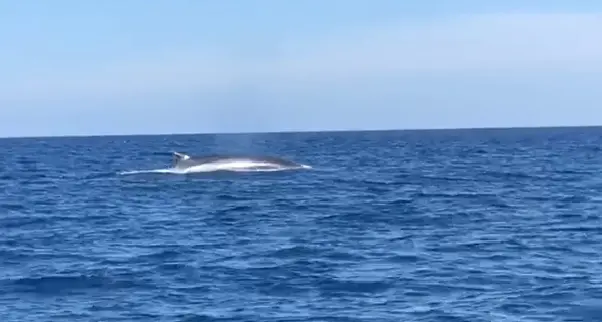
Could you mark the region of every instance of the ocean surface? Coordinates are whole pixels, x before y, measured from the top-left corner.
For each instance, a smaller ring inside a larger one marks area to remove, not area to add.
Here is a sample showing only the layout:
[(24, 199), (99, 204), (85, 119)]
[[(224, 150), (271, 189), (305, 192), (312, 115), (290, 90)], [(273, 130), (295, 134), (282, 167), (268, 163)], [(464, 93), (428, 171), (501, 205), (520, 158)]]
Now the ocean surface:
[[(334, 321), (484, 321), (602, 321), (602, 128), (560, 128), (552, 129), (458, 130), (256, 134), (248, 135), (195, 135), (0, 139), (0, 321)], [(166, 170), (172, 165), (172, 150), (196, 155), (228, 152), (278, 155), (312, 166), (308, 169), (267, 172), (208, 171), (184, 174)]]

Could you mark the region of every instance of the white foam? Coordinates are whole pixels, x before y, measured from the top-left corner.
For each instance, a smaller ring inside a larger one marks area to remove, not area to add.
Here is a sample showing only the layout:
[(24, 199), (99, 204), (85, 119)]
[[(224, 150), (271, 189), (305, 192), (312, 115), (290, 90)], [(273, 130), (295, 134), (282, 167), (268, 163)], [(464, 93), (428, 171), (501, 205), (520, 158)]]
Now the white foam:
[(204, 173), (220, 171), (241, 172), (269, 172), (291, 170), (302, 168), (303, 169), (312, 169), (312, 167), (307, 165), (300, 165), (300, 167), (289, 167), (274, 165), (274, 164), (258, 162), (250, 160), (238, 160), (236, 161), (230, 161), (213, 163), (194, 166), (185, 169), (173, 168), (146, 170), (137, 170), (120, 172), (121, 175), (144, 174), (149, 174), (153, 173), (162, 174), (179, 174), (200, 173)]
[(125, 175), (144, 174), (150, 174), (154, 173), (161, 174), (182, 174), (182, 172), (177, 169), (173, 168), (169, 168), (165, 169), (159, 169), (143, 170), (139, 170), (123, 171), (118, 173), (121, 175)]

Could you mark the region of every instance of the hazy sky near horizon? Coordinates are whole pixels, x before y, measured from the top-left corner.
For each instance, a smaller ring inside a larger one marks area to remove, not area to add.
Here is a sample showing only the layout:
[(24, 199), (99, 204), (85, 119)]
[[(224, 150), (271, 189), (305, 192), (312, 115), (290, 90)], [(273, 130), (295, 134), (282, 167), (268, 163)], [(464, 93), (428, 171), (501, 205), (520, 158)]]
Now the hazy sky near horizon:
[(136, 0), (118, 1), (34, 0), (0, 2), (0, 136), (14, 136), (302, 130), (577, 125), (602, 124), (602, 3), (593, 1), (525, 0), (488, 1), (476, 0), (361, 0), (254, 0), (203, 1), (199, 0)]

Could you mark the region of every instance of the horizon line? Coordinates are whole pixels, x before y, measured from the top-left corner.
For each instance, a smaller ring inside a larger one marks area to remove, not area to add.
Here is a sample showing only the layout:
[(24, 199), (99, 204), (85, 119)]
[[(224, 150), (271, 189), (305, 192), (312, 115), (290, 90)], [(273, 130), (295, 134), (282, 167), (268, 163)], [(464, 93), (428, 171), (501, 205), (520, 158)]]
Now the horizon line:
[(451, 127), (413, 128), (387, 128), (377, 129), (373, 128), (363, 129), (335, 129), (313, 130), (290, 130), (268, 131), (244, 131), (238, 132), (234, 131), (216, 132), (189, 132), (155, 133), (107, 134), (77, 134), (51, 135), (11, 136), (0, 136), (0, 140), (31, 139), (72, 139), (124, 137), (183, 136), (204, 136), (227, 135), (292, 134), (325, 133), (376, 132), (415, 132), (438, 131), (494, 130), (543, 129), (561, 129), (584, 128), (601, 128), (602, 124), (592, 124), (588, 125), (544, 125), (522, 126), (493, 126), (471, 127)]

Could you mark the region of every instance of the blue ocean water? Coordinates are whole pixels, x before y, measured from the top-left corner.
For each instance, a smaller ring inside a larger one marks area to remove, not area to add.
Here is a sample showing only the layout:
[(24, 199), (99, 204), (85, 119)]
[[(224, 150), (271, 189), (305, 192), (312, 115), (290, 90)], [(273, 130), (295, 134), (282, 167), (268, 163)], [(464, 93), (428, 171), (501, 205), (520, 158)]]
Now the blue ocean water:
[[(304, 133), (236, 135), (194, 135), (0, 139), (0, 321), (479, 321), (602, 321), (602, 128), (596, 128)], [(188, 174), (128, 172), (168, 168), (171, 164), (171, 150), (195, 154), (234, 152), (279, 155), (310, 165), (313, 169), (263, 173), (208, 173)]]

